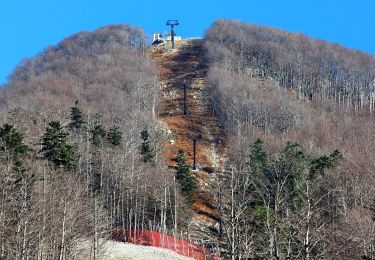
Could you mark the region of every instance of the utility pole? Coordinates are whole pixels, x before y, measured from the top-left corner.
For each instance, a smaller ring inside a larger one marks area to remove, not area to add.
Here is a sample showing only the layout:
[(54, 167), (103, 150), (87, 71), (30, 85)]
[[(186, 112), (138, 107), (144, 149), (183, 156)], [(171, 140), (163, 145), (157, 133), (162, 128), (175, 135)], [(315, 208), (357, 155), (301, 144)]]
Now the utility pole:
[(193, 141), (193, 170), (197, 170), (196, 161), (196, 156), (197, 140), (202, 138), (202, 135), (200, 134), (194, 138)]
[(184, 92), (184, 115), (187, 115), (187, 108), (188, 110), (187, 105), (187, 86), (184, 80), (183, 84)]
[(174, 49), (174, 37), (175, 35), (174, 30), (174, 26), (180, 25), (179, 24), (178, 20), (167, 20), (167, 24), (165, 25), (170, 26), (171, 26), (171, 35), (170, 33), (172, 45), (172, 49)]

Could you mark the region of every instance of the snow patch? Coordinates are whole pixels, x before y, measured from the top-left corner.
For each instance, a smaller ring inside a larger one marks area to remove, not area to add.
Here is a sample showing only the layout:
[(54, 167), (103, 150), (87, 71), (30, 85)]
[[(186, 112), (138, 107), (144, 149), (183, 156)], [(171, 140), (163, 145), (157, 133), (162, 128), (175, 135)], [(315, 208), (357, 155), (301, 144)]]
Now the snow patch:
[[(148, 246), (144, 246), (121, 242), (108, 240), (104, 244), (104, 250), (102, 254), (99, 259), (104, 260), (131, 260), (135, 259), (146, 260), (160, 260), (164, 259), (179, 260), (191, 260), (192, 258), (187, 257), (179, 255), (175, 251), (154, 247)], [(90, 259), (89, 252), (89, 246), (88, 250), (77, 259), (81, 260)]]

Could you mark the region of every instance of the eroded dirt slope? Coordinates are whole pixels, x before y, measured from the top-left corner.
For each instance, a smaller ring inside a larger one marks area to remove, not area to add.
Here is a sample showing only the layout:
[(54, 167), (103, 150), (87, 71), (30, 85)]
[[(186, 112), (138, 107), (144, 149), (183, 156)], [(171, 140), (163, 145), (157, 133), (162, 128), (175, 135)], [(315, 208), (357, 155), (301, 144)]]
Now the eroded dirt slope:
[[(193, 159), (193, 139), (200, 134), (202, 138), (198, 141), (197, 152), (197, 160), (198, 170), (193, 172), (198, 181), (199, 189), (195, 196), (195, 201), (193, 208), (195, 213), (192, 224), (192, 233), (193, 239), (209, 242), (212, 238), (212, 231), (217, 229), (219, 217), (212, 204), (212, 192), (215, 179), (215, 171), (221, 170), (223, 166), (223, 134), (219, 126), (218, 121), (212, 112), (211, 100), (206, 82), (207, 68), (204, 52), (204, 39), (191, 39), (177, 42), (175, 50), (171, 50), (170, 44), (163, 44), (153, 47), (152, 56), (160, 71), (160, 80), (162, 95), (162, 101), (159, 108), (159, 115), (169, 129), (176, 134), (172, 142), (164, 151), (164, 158), (170, 168), (175, 164), (171, 159), (175, 157), (179, 149), (183, 149), (187, 155), (187, 163), (192, 165)], [(183, 86), (184, 82), (188, 88), (188, 111), (186, 116), (183, 112)]]

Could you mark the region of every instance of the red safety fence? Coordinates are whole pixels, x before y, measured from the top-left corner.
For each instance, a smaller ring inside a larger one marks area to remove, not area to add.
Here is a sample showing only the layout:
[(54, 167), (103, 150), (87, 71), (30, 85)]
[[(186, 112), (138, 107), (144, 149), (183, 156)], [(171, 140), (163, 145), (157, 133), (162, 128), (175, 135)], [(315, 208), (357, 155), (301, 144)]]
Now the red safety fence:
[(140, 245), (150, 246), (167, 249), (177, 252), (178, 254), (196, 259), (217, 259), (209, 250), (200, 245), (194, 244), (186, 240), (178, 239), (176, 237), (159, 232), (142, 229), (130, 229), (125, 230), (120, 228), (113, 229), (113, 238), (116, 240), (135, 244)]

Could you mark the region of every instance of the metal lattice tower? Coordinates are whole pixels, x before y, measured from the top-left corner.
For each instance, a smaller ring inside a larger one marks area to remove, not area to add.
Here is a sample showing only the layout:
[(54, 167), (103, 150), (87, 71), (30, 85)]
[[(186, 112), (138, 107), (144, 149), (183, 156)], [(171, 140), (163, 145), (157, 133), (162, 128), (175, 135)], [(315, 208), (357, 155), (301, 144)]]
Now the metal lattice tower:
[(172, 49), (174, 49), (174, 37), (175, 35), (174, 30), (174, 26), (180, 25), (179, 24), (178, 20), (167, 20), (167, 21), (166, 25), (169, 26), (171, 26), (171, 32), (170, 36), (171, 34)]

